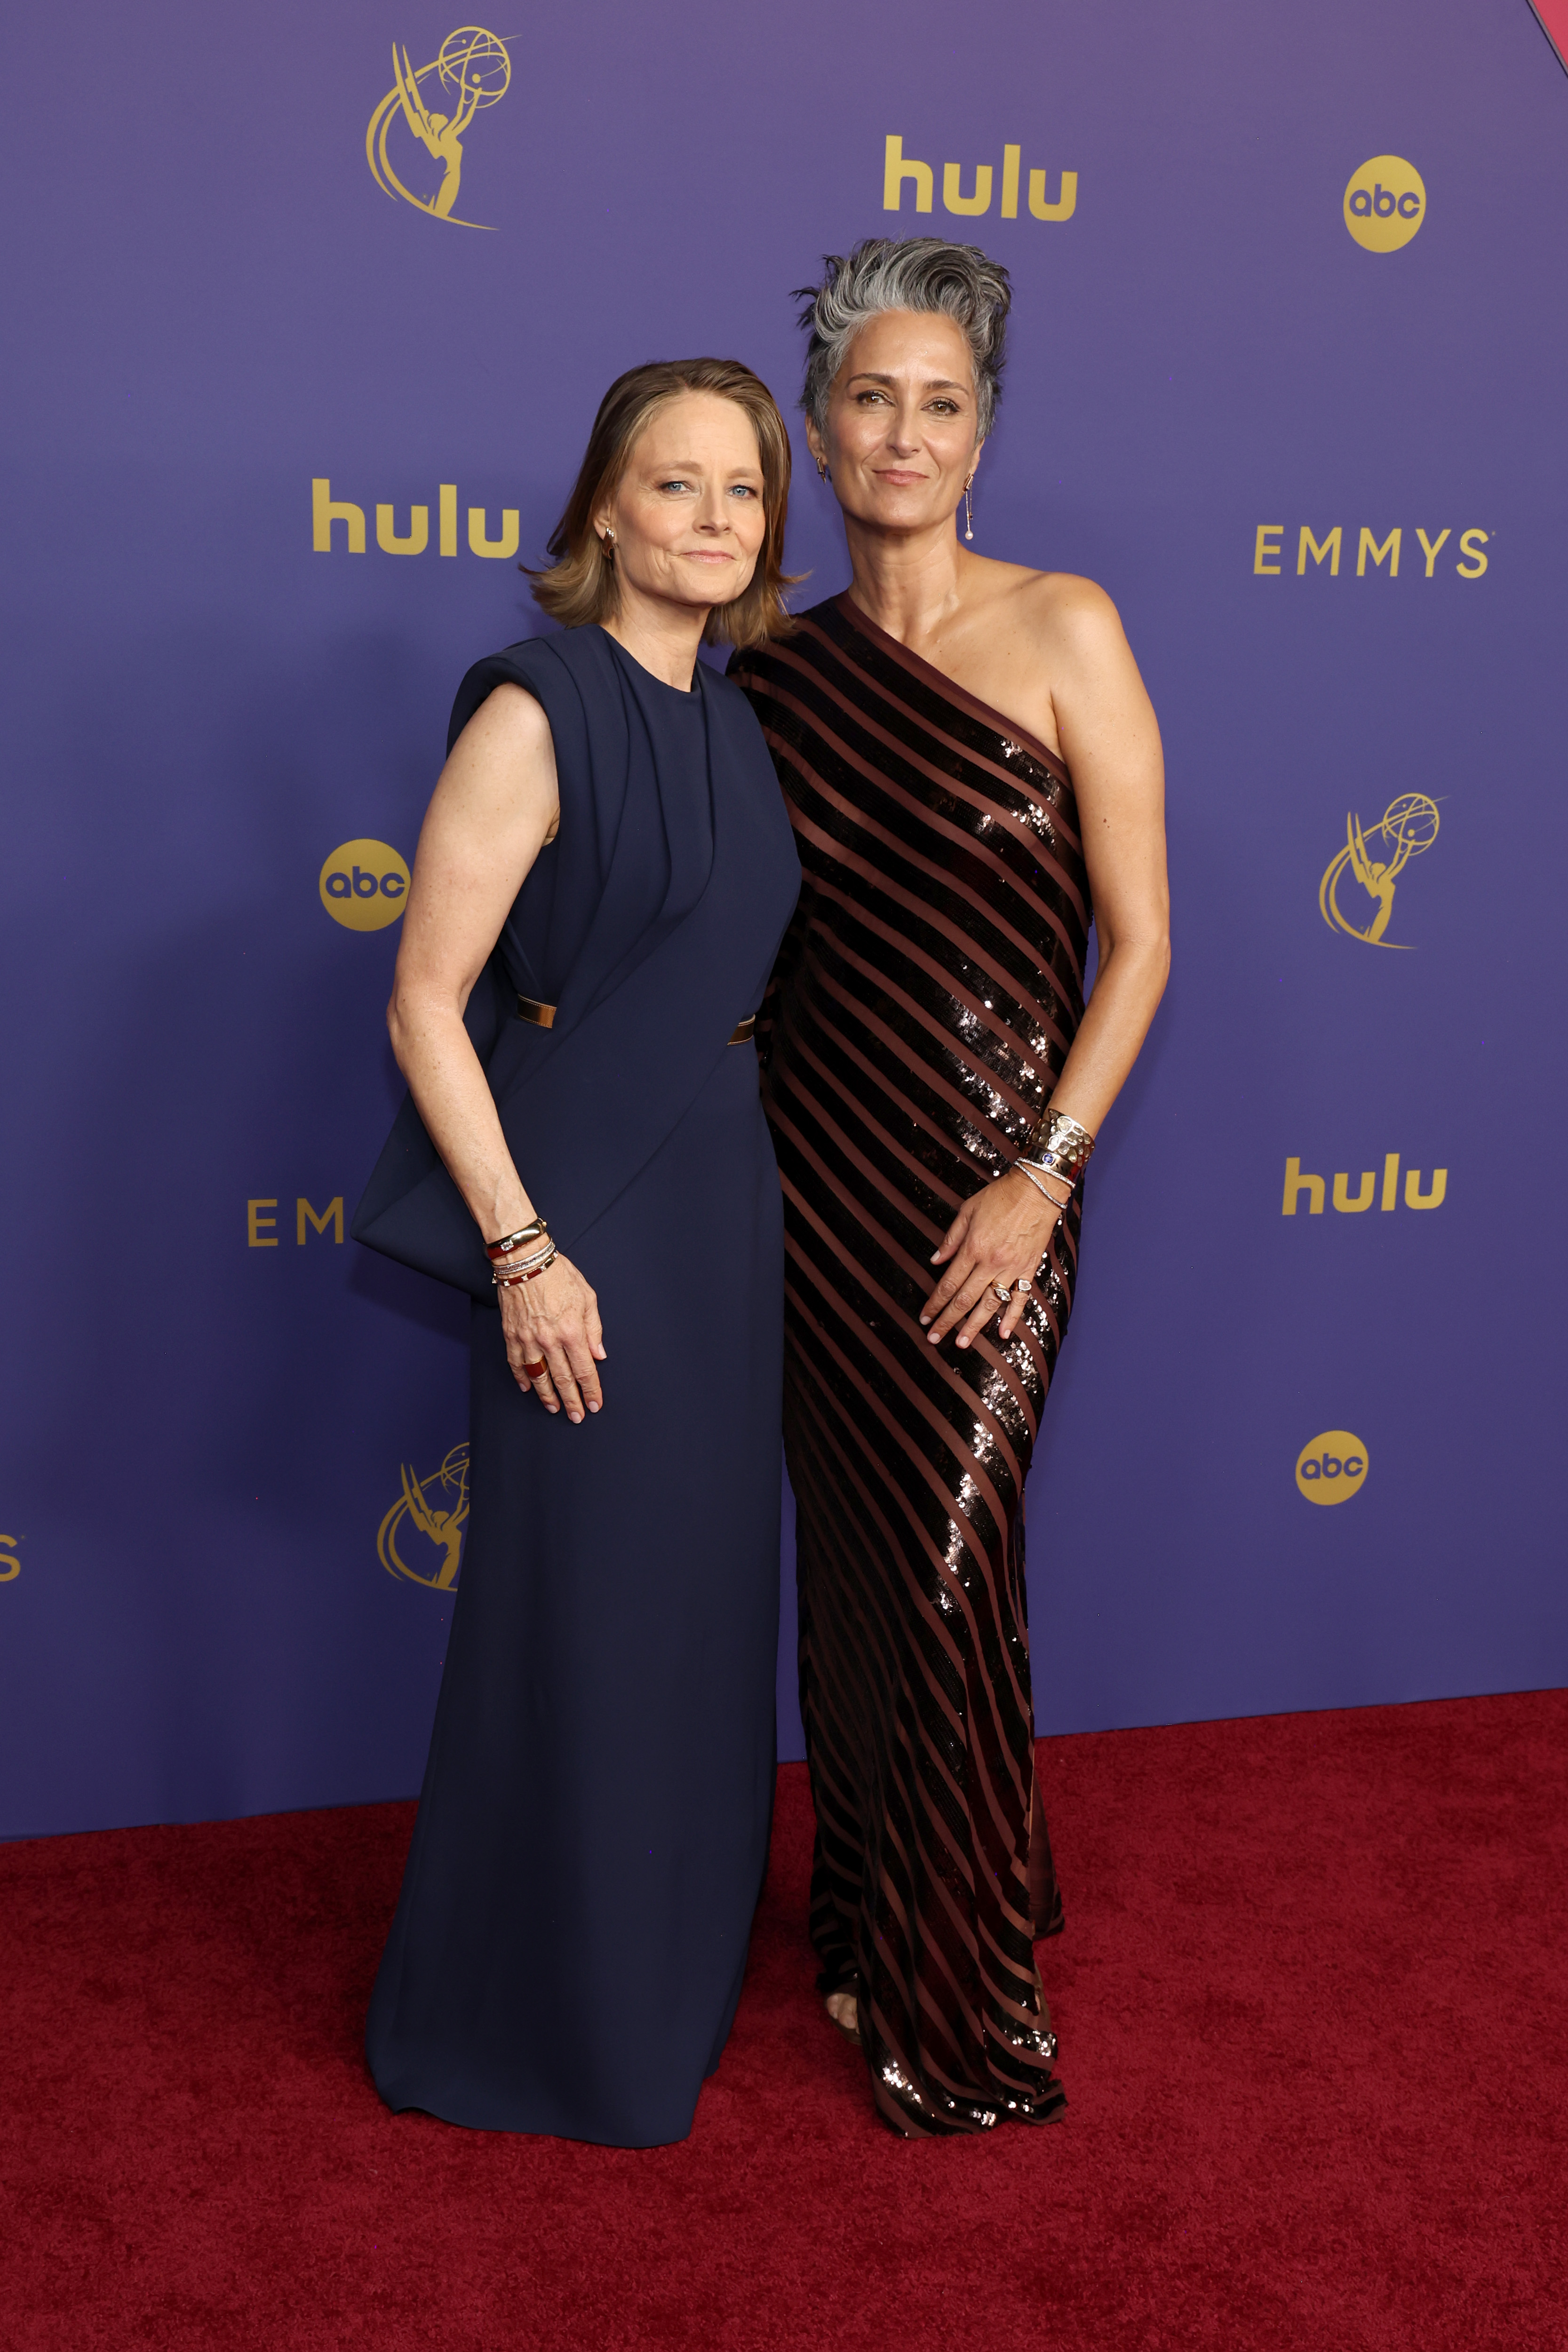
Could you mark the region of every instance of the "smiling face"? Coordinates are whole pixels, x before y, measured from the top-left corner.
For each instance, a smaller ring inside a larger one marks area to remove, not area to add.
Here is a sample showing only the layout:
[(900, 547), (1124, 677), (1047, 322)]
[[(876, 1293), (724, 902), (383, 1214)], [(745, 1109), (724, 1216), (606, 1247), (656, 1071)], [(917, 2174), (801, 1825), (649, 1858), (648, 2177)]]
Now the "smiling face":
[(698, 608), (724, 604), (740, 595), (751, 582), (765, 533), (763, 475), (755, 431), (745, 411), (731, 400), (709, 393), (682, 393), (662, 404), (634, 445), (625, 471), (614, 493), (595, 508), (594, 530), (614, 530), (616, 574), (624, 600), (627, 590), (663, 602)]
[(824, 432), (808, 424), (807, 436), (814, 457), (827, 462), (838, 500), (847, 515), (894, 531), (924, 530), (952, 516), (979, 457), (975, 386), (969, 346), (961, 328), (946, 315), (900, 311), (879, 313), (856, 335), (829, 392)]

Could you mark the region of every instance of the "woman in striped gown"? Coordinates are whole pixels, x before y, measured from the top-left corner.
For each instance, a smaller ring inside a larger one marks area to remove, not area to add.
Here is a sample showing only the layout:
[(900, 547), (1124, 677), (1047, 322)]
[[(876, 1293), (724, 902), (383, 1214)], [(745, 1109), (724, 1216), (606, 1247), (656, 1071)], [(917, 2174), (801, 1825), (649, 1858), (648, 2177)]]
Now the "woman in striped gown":
[[(897, 2132), (922, 2137), (1055, 2119), (1065, 2102), (1033, 1943), (1062, 1924), (1036, 1776), (1023, 1553), (1023, 1486), (1073, 1297), (1082, 1167), (1154, 1016), (1169, 962), (1159, 730), (1112, 604), (1090, 582), (987, 560), (971, 551), (973, 482), (996, 402), (1010, 291), (1005, 273), (975, 248), (914, 238), (867, 241), (805, 290), (807, 441), (844, 513), (852, 587), (805, 614), (793, 637), (739, 656), (734, 667), (763, 722), (794, 822), (805, 886), (764, 1007), (765, 1096), (784, 1181), (787, 1240), (785, 1448), (797, 1505), (801, 1691), (817, 1822), (811, 1922), (828, 2013), (861, 2043), (879, 2113)], [(1089, 921), (1099, 928), (1099, 976), (1086, 1011), (1082, 987)]]

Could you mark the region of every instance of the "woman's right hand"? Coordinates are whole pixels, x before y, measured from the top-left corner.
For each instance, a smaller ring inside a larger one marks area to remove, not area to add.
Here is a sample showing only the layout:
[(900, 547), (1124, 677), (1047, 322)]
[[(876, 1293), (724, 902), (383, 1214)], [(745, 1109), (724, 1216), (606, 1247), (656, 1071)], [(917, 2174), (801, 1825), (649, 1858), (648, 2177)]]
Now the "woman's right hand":
[(533, 1389), (552, 1414), (564, 1409), (570, 1421), (581, 1423), (586, 1412), (597, 1412), (604, 1402), (596, 1365), (605, 1360), (596, 1295), (574, 1264), (561, 1254), (533, 1280), (498, 1289), (510, 1369), (524, 1391)]

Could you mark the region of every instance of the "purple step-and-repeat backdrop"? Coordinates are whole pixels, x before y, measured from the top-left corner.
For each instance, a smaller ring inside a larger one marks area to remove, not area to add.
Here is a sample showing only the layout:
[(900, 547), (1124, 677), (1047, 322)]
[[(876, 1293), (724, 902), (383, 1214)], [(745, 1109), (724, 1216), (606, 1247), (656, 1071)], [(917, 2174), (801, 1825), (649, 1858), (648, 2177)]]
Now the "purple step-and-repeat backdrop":
[[(829, 24), (707, 0), (520, 6), (481, 28), (417, 0), (290, 0), (253, 14), (86, 6), (15, 27), (7, 60), (8, 422), (4, 442), (6, 1054), (6, 1456), (0, 1476), (0, 1833), (379, 1799), (416, 1787), (460, 1560), (466, 1498), (464, 1307), (343, 1239), (399, 1093), (382, 1024), (407, 871), (457, 680), (473, 657), (541, 626), (515, 563), (539, 558), (607, 381), (648, 356), (740, 354), (793, 404), (801, 359), (789, 290), (866, 233), (934, 231), (984, 243), (1017, 289), (1010, 377), (974, 509), (983, 552), (1092, 574), (1119, 602), (1166, 731), (1176, 926), (1172, 992), (1091, 1173), (1080, 1299), (1030, 1491), (1029, 1554), (1041, 1727), (1056, 1730), (1510, 1688), (1568, 1680), (1561, 1505), (1563, 1284), (1560, 909), (1568, 842), (1562, 714), (1568, 81), (1524, 0), (1102, 1), (841, 9)], [(790, 550), (814, 599), (847, 577), (831, 498), (801, 466)], [(780, 1745), (800, 1753), (785, 1664)]]

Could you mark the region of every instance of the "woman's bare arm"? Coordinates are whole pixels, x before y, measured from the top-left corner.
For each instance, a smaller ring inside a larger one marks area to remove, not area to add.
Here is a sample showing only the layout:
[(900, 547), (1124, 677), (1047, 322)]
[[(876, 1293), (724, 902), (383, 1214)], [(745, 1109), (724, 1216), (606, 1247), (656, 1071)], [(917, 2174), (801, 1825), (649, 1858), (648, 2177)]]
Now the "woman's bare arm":
[[(388, 1014), (393, 1048), (427, 1131), (487, 1240), (517, 1231), (533, 1220), (536, 1209), (508, 1148), (489, 1087), (463, 1024), (464, 1010), (523, 881), (560, 820), (553, 743), (542, 706), (521, 688), (505, 683), (494, 690), (464, 729), (438, 780), (419, 838)], [(563, 1256), (533, 1282), (499, 1293), (511, 1367), (521, 1386), (535, 1385), (552, 1411), (559, 1399), (574, 1422), (603, 1402), (595, 1363), (605, 1356), (595, 1296)], [(544, 1360), (551, 1381), (531, 1382), (522, 1367)]]
[(491, 694), (464, 730), (442, 771), (420, 833), (387, 1018), (394, 1051), (427, 1130), (482, 1232), (490, 1238), (528, 1223), (534, 1212), (507, 1149), (490, 1091), (462, 1021), (468, 997), (496, 943), (512, 902), (557, 820), (558, 798), (552, 740), (542, 708), (520, 688), (505, 684)]
[[(1130, 1074), (1163, 992), (1170, 958), (1162, 754), (1157, 722), (1113, 604), (1092, 583), (1058, 580), (1041, 582), (1052, 593), (1045, 626), (1058, 740), (1074, 782), (1094, 909), (1099, 961), (1093, 992), (1052, 1096), (1052, 1106), (1096, 1135)], [(1058, 1214), (1024, 1174), (1007, 1174), (963, 1205), (932, 1260), (946, 1268), (922, 1310), (934, 1341), (958, 1328), (960, 1346), (969, 1345), (996, 1309), (992, 1285), (1034, 1275)], [(1001, 1337), (1009, 1338), (1026, 1303), (1016, 1291), (1002, 1311)]]
[(1112, 603), (1088, 581), (1075, 581), (1058, 606), (1052, 652), (1053, 699), (1063, 755), (1072, 775), (1092, 897), (1099, 957), (1093, 992), (1052, 1097), (1053, 1106), (1096, 1135), (1133, 1066), (1164, 990), (1170, 961), (1163, 754), (1156, 719)]

